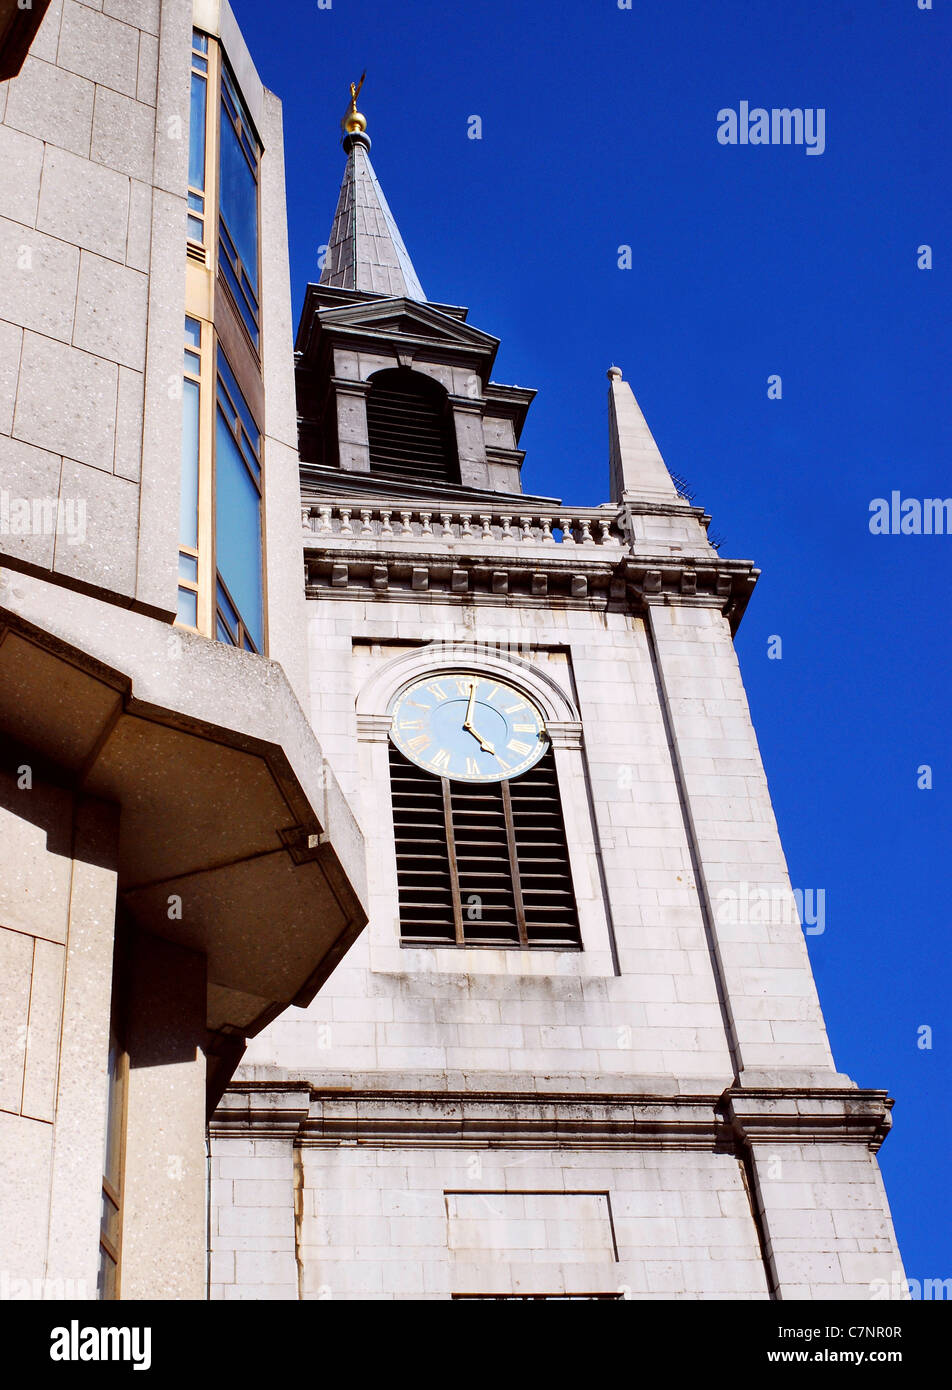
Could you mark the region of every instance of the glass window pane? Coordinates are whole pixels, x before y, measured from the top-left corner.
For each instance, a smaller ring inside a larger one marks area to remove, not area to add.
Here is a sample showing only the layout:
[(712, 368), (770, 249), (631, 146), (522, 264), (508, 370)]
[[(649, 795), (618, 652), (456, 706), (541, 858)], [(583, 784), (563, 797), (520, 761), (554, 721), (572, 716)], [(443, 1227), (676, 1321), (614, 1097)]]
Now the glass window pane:
[(208, 64), (207, 59), (193, 55), (193, 67), (199, 71), (203, 72), (207, 72), (208, 68)]
[(217, 602), (220, 616), (232, 632), (237, 632), (239, 621), (238, 615), (225, 590), (219, 577), (217, 584)]
[(191, 91), (189, 141), (189, 184), (196, 189), (205, 190), (205, 130), (207, 91), (207, 81), (193, 72), (191, 79)]
[(260, 432), (227, 361), (223, 353), (219, 349), (218, 356), (218, 371), (230, 399), (230, 404), (223, 403), (226, 415), (234, 415), (233, 407), (237, 411), (250, 439), (251, 445), (256, 457), (260, 455)]
[(217, 567), (237, 605), (245, 625), (259, 649), (262, 645), (262, 559), (260, 497), (221, 411), (217, 415), (216, 442), (216, 542)]
[(186, 349), (184, 355), (185, 370), (196, 375), (200, 375), (200, 357), (198, 354)]
[(230, 117), (223, 109), (221, 127), (221, 164), (220, 209), (230, 235), (252, 288), (257, 292), (258, 280), (258, 240), (256, 171), (252, 172)]
[(186, 379), (183, 383), (183, 413), (182, 466), (180, 508), (180, 544), (197, 549), (198, 539), (198, 486), (199, 464), (199, 384)]
[(208, 49), (208, 39), (206, 35), (197, 30), (193, 30), (193, 48), (203, 53), (207, 53)]
[(197, 627), (197, 594), (190, 589), (178, 588), (177, 620), (186, 626)]
[(199, 212), (204, 212), (204, 195), (193, 192), (189, 192), (188, 197), (188, 207), (194, 211)]
[(200, 321), (187, 316), (185, 320), (185, 339), (187, 343), (196, 348), (200, 348), (201, 342), (201, 325)]
[(178, 570), (179, 578), (193, 583), (197, 583), (197, 558), (180, 552)]

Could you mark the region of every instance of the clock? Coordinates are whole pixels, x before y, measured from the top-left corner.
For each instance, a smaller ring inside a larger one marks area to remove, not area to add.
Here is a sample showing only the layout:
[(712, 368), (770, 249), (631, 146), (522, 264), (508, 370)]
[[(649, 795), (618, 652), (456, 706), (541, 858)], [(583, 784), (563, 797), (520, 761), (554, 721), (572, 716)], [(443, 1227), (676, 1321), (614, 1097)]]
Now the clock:
[(454, 780), (473, 782), (498, 782), (520, 775), (534, 765), (547, 749), (548, 741), (543, 715), (525, 695), (505, 682), (473, 672), (462, 671), (421, 678), (401, 693), (393, 707), (390, 738), (403, 755), (428, 772)]

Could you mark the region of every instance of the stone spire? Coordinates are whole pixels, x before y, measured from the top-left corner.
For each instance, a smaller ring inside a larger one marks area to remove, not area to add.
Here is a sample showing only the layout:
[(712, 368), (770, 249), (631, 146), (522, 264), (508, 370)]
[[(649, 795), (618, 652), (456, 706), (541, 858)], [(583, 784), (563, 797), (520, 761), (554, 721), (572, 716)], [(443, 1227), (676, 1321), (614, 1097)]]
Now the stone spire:
[(357, 87), (351, 84), (351, 104), (342, 122), (344, 133), (341, 144), (349, 156), (319, 284), (426, 302), (425, 294), (369, 158), (371, 139), (366, 133), (366, 118), (356, 110), (356, 99), (363, 81)]
[(662, 502), (681, 502), (674, 483), (629, 384), (623, 380), (621, 369), (613, 365), (607, 373), (610, 382), (609, 397), (610, 462), (611, 498), (616, 502), (635, 500)]

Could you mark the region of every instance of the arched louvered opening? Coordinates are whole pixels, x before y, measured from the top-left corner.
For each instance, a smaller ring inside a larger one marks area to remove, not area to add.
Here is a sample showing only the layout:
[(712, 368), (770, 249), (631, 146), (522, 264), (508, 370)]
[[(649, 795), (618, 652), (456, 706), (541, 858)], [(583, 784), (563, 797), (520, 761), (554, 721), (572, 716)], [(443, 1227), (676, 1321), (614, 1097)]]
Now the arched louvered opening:
[(554, 760), (551, 748), (526, 774), (507, 782), (467, 783), (434, 776), (407, 759), (391, 744), (389, 748), (402, 940), (408, 944), (578, 949), (581, 942)]
[(377, 372), (371, 378), (371, 388), (367, 398), (367, 411), (371, 474), (398, 478), (412, 478), (420, 481), (458, 483), (460, 479), (453, 414), (445, 389), (430, 377), (403, 368)]

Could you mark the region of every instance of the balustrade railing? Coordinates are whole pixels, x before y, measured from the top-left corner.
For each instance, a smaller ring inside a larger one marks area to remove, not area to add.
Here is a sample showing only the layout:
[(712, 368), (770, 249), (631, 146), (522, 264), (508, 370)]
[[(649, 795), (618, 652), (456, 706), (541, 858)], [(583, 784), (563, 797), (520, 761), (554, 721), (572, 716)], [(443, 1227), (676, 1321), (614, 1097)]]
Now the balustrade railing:
[(313, 503), (302, 507), (302, 521), (306, 531), (322, 539), (405, 541), (454, 543), (462, 542), (522, 545), (554, 545), (595, 546), (624, 544), (624, 536), (615, 514), (602, 509), (561, 509), (548, 512), (530, 511), (466, 511)]

